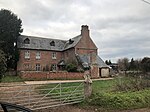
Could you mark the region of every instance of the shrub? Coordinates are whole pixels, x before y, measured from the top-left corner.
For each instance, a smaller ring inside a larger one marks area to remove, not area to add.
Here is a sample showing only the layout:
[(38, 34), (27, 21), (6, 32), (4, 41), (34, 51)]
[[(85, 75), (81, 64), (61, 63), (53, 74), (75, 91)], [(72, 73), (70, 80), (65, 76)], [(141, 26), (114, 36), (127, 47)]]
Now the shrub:
[(150, 87), (150, 80), (146, 79), (144, 79), (136, 77), (126, 77), (122, 78), (118, 78), (118, 81), (116, 83), (116, 88), (114, 88), (118, 91), (137, 91), (148, 88)]
[(69, 72), (77, 72), (77, 66), (74, 64), (71, 63), (66, 66), (66, 70)]
[(104, 107), (109, 108), (118, 109), (122, 109), (137, 108), (150, 106), (150, 90), (145, 90), (141, 91), (133, 92), (129, 92), (123, 93), (125, 92), (119, 93), (101, 93), (95, 94), (91, 97), (92, 98), (88, 100), (88, 103), (95, 106), (100, 106), (106, 108)]

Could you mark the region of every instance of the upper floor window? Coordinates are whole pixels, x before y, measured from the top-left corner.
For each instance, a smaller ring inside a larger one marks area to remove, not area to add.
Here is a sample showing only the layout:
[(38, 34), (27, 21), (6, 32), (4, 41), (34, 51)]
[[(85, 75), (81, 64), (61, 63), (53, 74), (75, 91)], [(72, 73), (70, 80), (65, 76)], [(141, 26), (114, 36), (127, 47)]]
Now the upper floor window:
[(69, 44), (72, 44), (74, 41), (75, 40), (69, 39)]
[(40, 71), (41, 67), (40, 64), (36, 64), (36, 71)]
[(30, 59), (30, 52), (29, 51), (25, 51), (25, 56), (24, 54), (25, 58), (24, 56), (25, 59)]
[(40, 59), (41, 58), (41, 54), (38, 50), (38, 52), (36, 52), (36, 59)]
[(24, 40), (24, 44), (30, 44), (30, 42), (29, 38), (27, 38)]
[(56, 59), (56, 52), (53, 52), (52, 55), (52, 59)]
[(55, 46), (55, 42), (53, 41), (51, 41), (50, 44), (50, 46)]

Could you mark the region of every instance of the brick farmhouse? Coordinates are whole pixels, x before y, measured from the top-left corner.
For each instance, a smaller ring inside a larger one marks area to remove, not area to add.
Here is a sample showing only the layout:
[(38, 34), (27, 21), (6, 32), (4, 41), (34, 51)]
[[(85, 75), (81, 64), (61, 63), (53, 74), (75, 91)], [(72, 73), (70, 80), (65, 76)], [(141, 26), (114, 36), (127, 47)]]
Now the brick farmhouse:
[(37, 37), (31, 36), (27, 36), (23, 35), (19, 36), (17, 44), (20, 53), (20, 57), (17, 66), (17, 70), (22, 76), (30, 78), (59, 78), (65, 78), (63, 77), (70, 78), (79, 78), (83, 77), (83, 73), (80, 72), (76, 73), (69, 73), (65, 71), (65, 66), (70, 63), (74, 64), (78, 67), (78, 71), (81, 71), (85, 69), (83, 68), (90, 67), (90, 73), (92, 78), (108, 77), (109, 75), (109, 68), (98, 55), (98, 49), (90, 37), (89, 32), (88, 26), (86, 25), (82, 25), (81, 28), (81, 34), (75, 37), (68, 40), (62, 40), (46, 38)]

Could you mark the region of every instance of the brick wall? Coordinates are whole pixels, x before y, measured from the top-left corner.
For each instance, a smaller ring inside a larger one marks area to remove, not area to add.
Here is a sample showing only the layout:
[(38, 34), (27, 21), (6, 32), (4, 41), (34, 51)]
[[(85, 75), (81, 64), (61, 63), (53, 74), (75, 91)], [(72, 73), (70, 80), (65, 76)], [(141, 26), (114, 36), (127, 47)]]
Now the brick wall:
[(95, 65), (94, 64), (91, 68), (91, 77), (94, 78), (99, 78), (99, 67), (98, 67)]
[[(41, 71), (43, 71), (43, 68), (47, 66), (48, 66), (50, 70), (51, 66), (51, 64), (58, 64), (58, 63), (63, 57), (62, 53), (61, 52), (51, 51), (35, 50), (28, 50), (20, 49), (20, 56), (19, 60), (17, 64), (17, 71), (23, 71), (27, 70), (27, 69), (25, 69), (25, 65), (29, 64), (29, 68), (28, 70), (31, 70), (31, 71), (35, 70), (35, 67), (37, 63), (38, 65), (38, 62), (41, 66)], [(25, 58), (24, 54), (25, 56), (25, 51), (29, 51), (30, 53), (30, 59), (25, 59), (24, 56)], [(39, 51), (41, 55), (41, 58), (40, 59), (36, 59), (36, 52)], [(56, 59), (52, 59), (52, 52), (56, 52)]]
[(23, 71), (19, 73), (22, 78), (27, 79), (31, 79), (32, 81), (32, 79), (36, 80), (47, 79), (83, 79), (84, 73), (75, 73), (61, 72), (42, 72), (28, 71), (23, 72)]

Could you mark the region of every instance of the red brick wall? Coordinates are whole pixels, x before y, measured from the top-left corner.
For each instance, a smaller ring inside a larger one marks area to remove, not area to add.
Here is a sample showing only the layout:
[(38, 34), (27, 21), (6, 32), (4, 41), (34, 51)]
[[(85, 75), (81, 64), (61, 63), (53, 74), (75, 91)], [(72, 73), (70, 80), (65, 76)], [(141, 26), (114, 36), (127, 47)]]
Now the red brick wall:
[(25, 79), (38, 79), (36, 80), (43, 79), (83, 79), (84, 73), (75, 73), (61, 72), (39, 72), (31, 71), (27, 71), (25, 72), (20, 72), (20, 76)]
[(75, 47), (75, 50), (77, 54), (81, 55), (88, 54), (90, 57), (91, 63), (94, 64), (95, 64), (96, 60), (97, 52), (97, 47), (96, 46), (90, 37), (88, 26), (84, 25), (83, 27), (82, 25), (82, 29), (81, 32), (82, 38), (81, 39)]
[[(62, 52), (56, 52), (56, 57), (56, 59), (52, 59), (52, 52), (54, 52), (56, 51), (50, 51), (34, 50), (28, 50), (20, 49), (20, 58), (18, 62), (17, 69), (19, 71), (23, 71), (25, 70), (25, 66), (23, 65), (28, 64), (30, 65), (30, 69), (28, 69), (34, 71), (35, 69), (36, 64), (38, 64), (38, 62), (41, 66), (41, 70), (43, 70), (43, 69), (47, 64), (50, 69), (52, 63), (53, 64), (58, 64), (58, 63), (62, 58), (63, 57)], [(30, 53), (30, 59), (25, 59), (24, 57), (25, 51), (29, 51)], [(36, 59), (36, 52), (39, 51), (40, 51), (41, 57), (40, 59)]]
[(64, 51), (64, 59), (66, 62), (67, 63), (77, 61), (76, 58), (75, 53), (75, 49), (74, 48), (70, 48), (70, 49)]
[(90, 70), (91, 72), (91, 77), (94, 78), (99, 78), (99, 67), (98, 67), (95, 65), (93, 65)]

